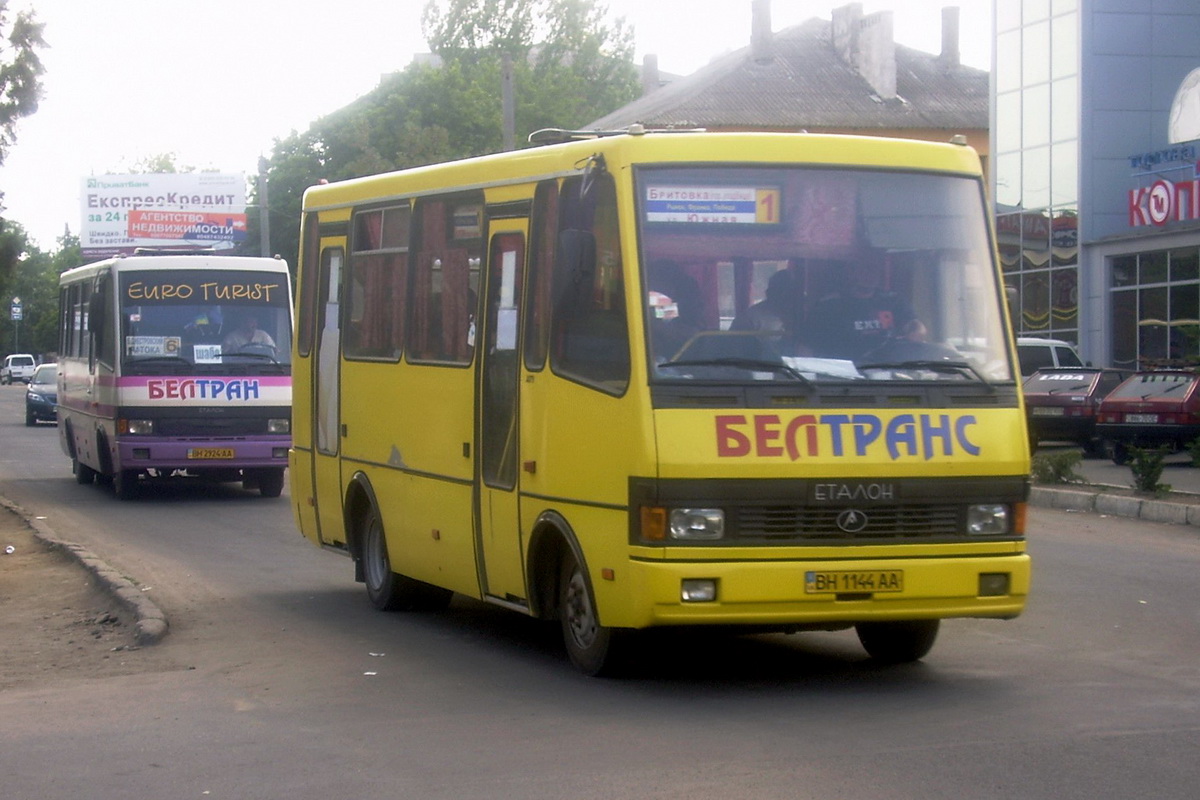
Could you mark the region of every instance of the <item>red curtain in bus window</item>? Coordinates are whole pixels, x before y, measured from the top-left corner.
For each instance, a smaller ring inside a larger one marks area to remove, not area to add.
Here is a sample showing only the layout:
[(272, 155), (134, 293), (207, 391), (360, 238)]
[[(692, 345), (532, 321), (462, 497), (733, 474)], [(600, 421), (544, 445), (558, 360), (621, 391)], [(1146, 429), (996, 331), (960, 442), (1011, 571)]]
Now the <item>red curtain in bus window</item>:
[(454, 361), (470, 361), (472, 347), (470, 338), (471, 312), (475, 309), (470, 297), (469, 278), (469, 255), (467, 250), (462, 248), (446, 249), (443, 259), (441, 304), (442, 318), (442, 353)]

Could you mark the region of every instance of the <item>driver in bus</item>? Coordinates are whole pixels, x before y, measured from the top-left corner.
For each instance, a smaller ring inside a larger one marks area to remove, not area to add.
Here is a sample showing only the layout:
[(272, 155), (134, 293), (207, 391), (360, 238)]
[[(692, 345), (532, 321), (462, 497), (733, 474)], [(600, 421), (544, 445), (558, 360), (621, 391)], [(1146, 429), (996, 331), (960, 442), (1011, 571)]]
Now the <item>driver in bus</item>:
[(855, 360), (892, 338), (922, 341), (928, 336), (926, 330), (906, 299), (883, 288), (884, 264), (876, 258), (866, 258), (850, 266), (848, 284), (840, 291), (822, 298), (814, 308), (807, 340), (812, 343), (816, 356)]
[(235, 351), (249, 345), (255, 345), (270, 348), (273, 352), (276, 347), (274, 340), (268, 333), (258, 327), (258, 318), (252, 314), (246, 314), (238, 325), (225, 339), (222, 346), (224, 350)]

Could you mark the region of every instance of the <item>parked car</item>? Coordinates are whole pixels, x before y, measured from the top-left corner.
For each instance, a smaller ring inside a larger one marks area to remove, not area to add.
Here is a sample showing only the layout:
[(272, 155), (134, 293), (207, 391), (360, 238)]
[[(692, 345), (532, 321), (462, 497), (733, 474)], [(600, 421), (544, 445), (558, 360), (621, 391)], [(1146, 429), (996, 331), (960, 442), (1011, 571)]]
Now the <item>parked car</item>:
[(26, 391), (25, 404), (26, 412), (26, 426), (35, 426), (38, 421), (45, 421), (56, 422), (57, 388), (57, 365), (53, 363), (39, 365), (34, 372)]
[(0, 369), (0, 383), (10, 384), (18, 380), (28, 383), (32, 376), (37, 362), (32, 354), (11, 354), (6, 356)]
[(1027, 378), (1039, 369), (1059, 367), (1081, 367), (1085, 366), (1073, 344), (1063, 340), (1034, 337), (1019, 337), (1017, 341), (1018, 357), (1022, 377)]
[(1087, 367), (1041, 368), (1025, 380), (1023, 387), (1032, 450), (1043, 440), (1070, 441), (1081, 445), (1087, 455), (1100, 455), (1104, 452), (1095, 428), (1100, 401), (1133, 374), (1127, 370)]
[(1104, 440), (1114, 464), (1127, 464), (1131, 458), (1130, 447), (1166, 447), (1173, 451), (1183, 450), (1200, 435), (1200, 373), (1183, 370), (1139, 371), (1117, 387), (1101, 402), (1095, 433)]

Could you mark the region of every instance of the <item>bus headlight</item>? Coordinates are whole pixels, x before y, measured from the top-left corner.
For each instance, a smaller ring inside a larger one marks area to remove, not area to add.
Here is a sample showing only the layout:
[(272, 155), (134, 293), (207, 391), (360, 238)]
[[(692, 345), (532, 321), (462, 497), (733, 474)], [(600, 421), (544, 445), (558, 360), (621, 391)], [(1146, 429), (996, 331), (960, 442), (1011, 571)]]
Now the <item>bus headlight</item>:
[(676, 508), (671, 510), (669, 526), (671, 538), (679, 540), (714, 540), (722, 538), (724, 534), (724, 515), (722, 509), (708, 508)]
[(967, 534), (981, 536), (1008, 534), (1011, 529), (1009, 507), (1004, 504), (980, 504), (967, 507)]
[(154, 433), (154, 421), (151, 419), (118, 419), (118, 433), (137, 435), (150, 435)]
[(267, 423), (267, 432), (271, 434), (286, 434), (290, 432), (290, 418), (270, 418)]

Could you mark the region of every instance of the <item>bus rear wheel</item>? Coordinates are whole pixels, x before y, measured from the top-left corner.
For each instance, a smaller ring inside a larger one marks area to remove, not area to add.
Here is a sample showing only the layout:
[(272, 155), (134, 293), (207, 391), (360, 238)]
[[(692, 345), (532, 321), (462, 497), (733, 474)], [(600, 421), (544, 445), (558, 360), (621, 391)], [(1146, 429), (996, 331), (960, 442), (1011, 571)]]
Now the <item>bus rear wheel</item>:
[(934, 645), (940, 626), (940, 620), (915, 620), (891, 622), (861, 623), (855, 626), (859, 640), (872, 659), (878, 662), (888, 664), (906, 663), (916, 661), (927, 655)]
[(560, 575), (558, 608), (564, 643), (569, 659), (583, 673), (592, 676), (615, 676), (624, 670), (629, 647), (629, 631), (607, 627), (600, 623), (592, 591), (582, 566), (573, 554), (568, 554), (563, 561)]
[(448, 606), (452, 598), (452, 592), (397, 573), (392, 568), (383, 527), (377, 511), (373, 508), (360, 519), (359, 532), (361, 547), (362, 572), (369, 599), (374, 607), (383, 611), (434, 611), (441, 610)]

